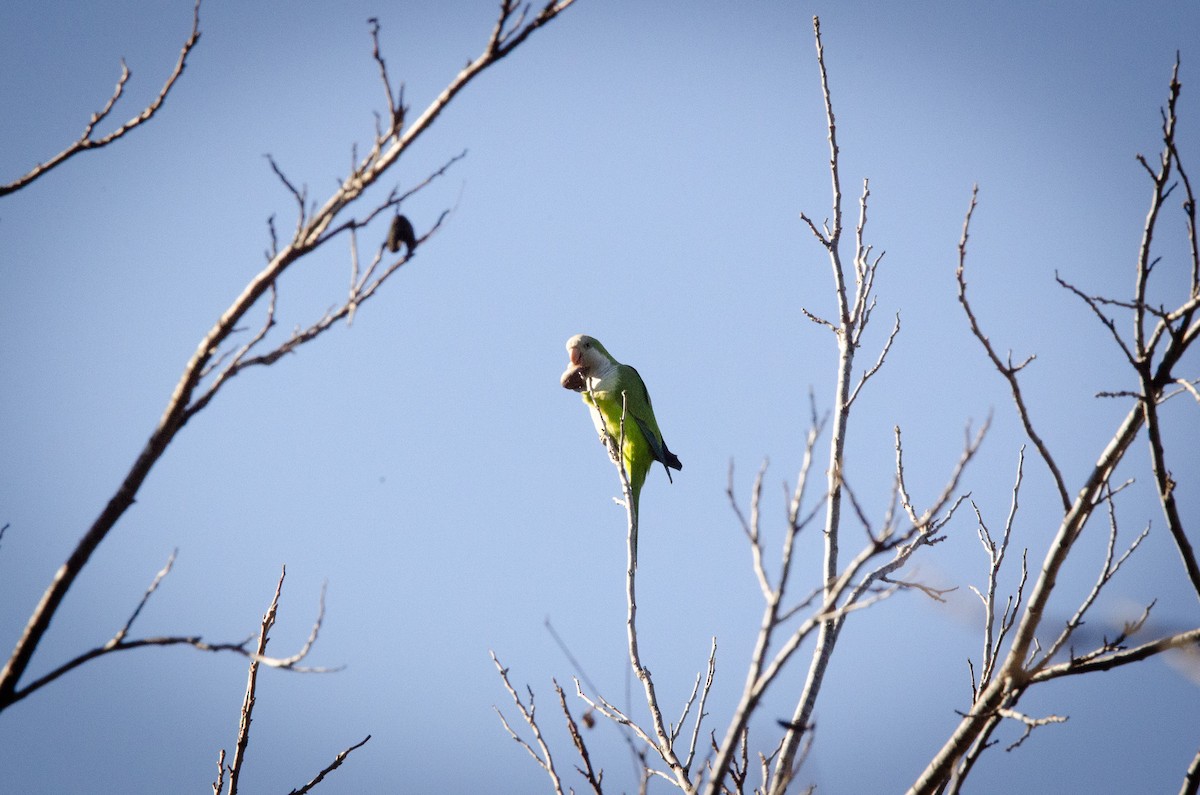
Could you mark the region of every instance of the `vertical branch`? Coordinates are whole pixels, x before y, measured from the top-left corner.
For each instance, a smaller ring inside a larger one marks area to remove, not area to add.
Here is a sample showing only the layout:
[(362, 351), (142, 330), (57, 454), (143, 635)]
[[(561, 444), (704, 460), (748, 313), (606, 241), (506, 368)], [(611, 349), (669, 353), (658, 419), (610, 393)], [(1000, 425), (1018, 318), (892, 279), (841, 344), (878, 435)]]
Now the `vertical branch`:
[(236, 795), (240, 776), (245, 757), (255, 700), (256, 683), (260, 660), (264, 657), (268, 641), (268, 633), (275, 623), (279, 599), (287, 567), (283, 567), (275, 592), (269, 607), (262, 619), (257, 647), (249, 666), (247, 686), (243, 702), (233, 760), (229, 767), (228, 795)]
[[(1175, 164), (1175, 170), (1184, 189), (1185, 197), (1182, 208), (1185, 214), (1190, 260), (1190, 296), (1194, 299), (1200, 297), (1200, 240), (1197, 235), (1197, 212), (1196, 197), (1189, 177), (1178, 151), (1174, 136), (1174, 124), (1172, 123), (1170, 136), (1165, 139), (1165, 146), (1170, 152)], [(1180, 56), (1177, 50), (1171, 81), (1170, 96), (1168, 106), (1170, 115), (1174, 117), (1176, 104), (1181, 88), (1178, 78), (1180, 63)]]
[[(699, 735), (703, 721), (707, 714), (705, 710), (706, 703), (714, 681), (715, 675), (717, 644), (715, 635), (712, 640), (706, 675), (701, 693), (687, 754), (684, 764), (685, 769), (690, 769), (698, 746)], [(680, 721), (680, 729), (683, 725), (683, 720)]]
[[(1024, 445), (1019, 450), (1016, 476), (1009, 511), (999, 545), (994, 542), (979, 511), (976, 507), (980, 540), (989, 556), (989, 570), (986, 597), (972, 586), (972, 590), (983, 600), (985, 610), (984, 627), (984, 642), (979, 683), (980, 688), (991, 680), (1000, 651), (1000, 645), (1011, 624), (1014, 614), (1020, 608), (1021, 592), (1020, 588), (1015, 603), (1011, 595), (1002, 615), (1000, 631), (997, 635), (995, 610), (999, 575), (1009, 546), (1013, 525), (1019, 506), (1019, 494), (1023, 479)], [(1025, 567), (1023, 562), (1021, 588), (1024, 584)]]
[(816, 444), (826, 424), (827, 417), (818, 419), (815, 402), (810, 393), (811, 422), (805, 443), (803, 459), (788, 511), (788, 528), (781, 553), (780, 572), (776, 586), (772, 588), (762, 563), (759, 535), (757, 506), (760, 500), (765, 466), (756, 477), (752, 491), (752, 511), (749, 523), (743, 517), (733, 493), (732, 478), (727, 492), (732, 508), (740, 520), (751, 545), (755, 571), (763, 591), (764, 607), (742, 693), (717, 754), (710, 767), (711, 772), (706, 792), (712, 795), (723, 792), (723, 780), (732, 766), (738, 743), (744, 740), (750, 719), (757, 707), (768, 683), (773, 679), (779, 669), (773, 661), (768, 671), (768, 653), (776, 630), (787, 618), (791, 611), (782, 611), (782, 602), (789, 580), (796, 537), (816, 515), (821, 503), (805, 516), (800, 515)]
[[(1163, 386), (1154, 372), (1153, 361), (1156, 344), (1163, 328), (1175, 322), (1185, 329), (1194, 313), (1194, 304), (1200, 292), (1200, 255), (1197, 250), (1195, 198), (1187, 175), (1178, 159), (1178, 151), (1175, 144), (1176, 106), (1181, 88), (1178, 78), (1179, 60), (1177, 53), (1162, 129), (1164, 146), (1157, 170), (1151, 168), (1143, 156), (1138, 159), (1151, 177), (1154, 189), (1138, 255), (1134, 301), (1133, 305), (1136, 361), (1135, 365), (1141, 384), (1141, 403), (1147, 430), (1151, 464), (1163, 513), (1194, 592), (1200, 599), (1200, 566), (1184, 527), (1175, 497), (1175, 483), (1167, 467), (1158, 411), (1158, 405)], [(1191, 253), (1191, 306), (1173, 319), (1160, 317), (1158, 327), (1148, 343), (1145, 336), (1147, 284), (1154, 262), (1151, 258), (1151, 247), (1157, 218), (1166, 199), (1175, 186), (1169, 185), (1174, 165), (1187, 194), (1183, 203)]]
[[(1138, 160), (1151, 178), (1154, 188), (1151, 202), (1143, 228), (1135, 271), (1134, 308), (1134, 336), (1136, 349), (1140, 356), (1146, 353), (1146, 325), (1147, 315), (1146, 292), (1151, 272), (1155, 263), (1151, 254), (1152, 244), (1158, 218), (1167, 197), (1174, 187), (1169, 185), (1174, 157), (1175, 108), (1181, 87), (1178, 78), (1178, 56), (1170, 81), (1167, 110), (1163, 115), (1162, 129), (1164, 149), (1160, 155), (1157, 169), (1151, 167), (1144, 156), (1138, 155)], [(1144, 367), (1149, 368), (1149, 360), (1143, 360)]]
[[(691, 787), (688, 771), (674, 750), (673, 743), (674, 735), (666, 726), (650, 672), (642, 663), (638, 644), (636, 586), (638, 519), (638, 505), (625, 462), (624, 454), (626, 438), (627, 394), (623, 389), (621, 393), (622, 407), (617, 436), (614, 440), (604, 422), (599, 427), (601, 437), (617, 468), (623, 495), (622, 503), (626, 509), (627, 527), (627, 567), (626, 578), (628, 655), (632, 670), (642, 684), (653, 725), (653, 739), (635, 726), (635, 730), (654, 749), (671, 770), (677, 784), (687, 792)], [(599, 404), (589, 383), (585, 385), (587, 395), (594, 406)]]
[(662, 712), (650, 672), (642, 663), (638, 646), (636, 588), (638, 520), (638, 507), (624, 462), (625, 434), (627, 411), (627, 394), (622, 390), (622, 410), (619, 431), (617, 462), (624, 498), (628, 526), (627, 541), (628, 561), (626, 583), (627, 607), (627, 635), (630, 664), (643, 687), (654, 730), (656, 751), (670, 768), (679, 786), (686, 791), (690, 791), (691, 785), (688, 774), (675, 752), (671, 736), (663, 719)]
[(220, 749), (218, 759), (218, 775), (216, 780), (211, 784), (213, 795), (221, 795), (224, 786), (225, 766), (225, 759), (226, 753), (224, 749)]
[[(827, 121), (827, 128), (830, 153), (830, 174), (831, 180), (833, 228), (825, 228), (826, 246), (834, 260), (833, 274), (839, 305), (839, 313), (843, 323), (848, 319), (849, 313), (843, 274), (841, 269), (839, 244), (842, 231), (842, 196), (839, 171), (839, 156), (840, 152), (837, 142), (835, 118), (824, 59), (823, 43), (821, 39), (819, 17), (813, 16), (813, 25), (816, 51)], [(810, 228), (816, 229), (809, 221)]]
[[(865, 182), (860, 207), (860, 219), (856, 235), (856, 288), (853, 303), (849, 297), (840, 255), (840, 240), (843, 228), (836, 125), (818, 17), (814, 17), (813, 24), (818, 66), (825, 106), (830, 147), (830, 172), (833, 200), (833, 227), (821, 235), (811, 221), (801, 215), (829, 253), (839, 314), (837, 324), (829, 324), (837, 336), (839, 362), (831, 431), (824, 542), (823, 587), (827, 603), (839, 581), (839, 538), (843, 482), (844, 452), (852, 395), (852, 370), (857, 344), (869, 312), (869, 295), (875, 266), (867, 264), (868, 250), (863, 241), (869, 191)], [(781, 795), (791, 777), (796, 757), (839, 633), (840, 622), (828, 616), (821, 624), (806, 681), (774, 765), (772, 795)]]

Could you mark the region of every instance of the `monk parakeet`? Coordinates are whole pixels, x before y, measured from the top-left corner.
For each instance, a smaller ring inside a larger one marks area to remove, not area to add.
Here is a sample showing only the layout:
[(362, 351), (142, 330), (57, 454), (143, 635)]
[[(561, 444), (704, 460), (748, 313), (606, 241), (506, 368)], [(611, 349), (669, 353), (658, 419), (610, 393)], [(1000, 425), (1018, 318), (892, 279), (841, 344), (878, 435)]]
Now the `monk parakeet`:
[(571, 362), (559, 381), (563, 387), (580, 392), (602, 441), (608, 441), (610, 455), (617, 461), (616, 448), (621, 437), (621, 421), (623, 406), (625, 411), (623, 461), (632, 491), (633, 509), (636, 514), (640, 492), (653, 461), (662, 463), (671, 481), (670, 469), (682, 470), (682, 463), (666, 446), (654, 414), (649, 394), (637, 370), (631, 366), (619, 363), (595, 338), (580, 334), (568, 339), (566, 346)]

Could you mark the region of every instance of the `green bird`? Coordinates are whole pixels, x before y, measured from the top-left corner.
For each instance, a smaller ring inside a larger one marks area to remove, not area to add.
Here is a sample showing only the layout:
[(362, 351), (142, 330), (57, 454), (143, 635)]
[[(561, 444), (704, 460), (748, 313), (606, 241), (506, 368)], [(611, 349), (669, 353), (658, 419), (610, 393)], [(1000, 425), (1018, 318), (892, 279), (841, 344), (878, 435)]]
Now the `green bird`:
[[(667, 448), (655, 417), (650, 397), (643, 381), (635, 368), (619, 362), (594, 338), (580, 333), (566, 342), (570, 363), (560, 379), (562, 387), (582, 393), (583, 402), (588, 406), (594, 424), (611, 457), (617, 462), (623, 406), (625, 415), (623, 448), (621, 454), (632, 492), (633, 510), (636, 517), (641, 488), (654, 461), (662, 463), (672, 483), (670, 469), (682, 470), (682, 465), (678, 457)], [(636, 567), (636, 541), (635, 537), (633, 563)]]

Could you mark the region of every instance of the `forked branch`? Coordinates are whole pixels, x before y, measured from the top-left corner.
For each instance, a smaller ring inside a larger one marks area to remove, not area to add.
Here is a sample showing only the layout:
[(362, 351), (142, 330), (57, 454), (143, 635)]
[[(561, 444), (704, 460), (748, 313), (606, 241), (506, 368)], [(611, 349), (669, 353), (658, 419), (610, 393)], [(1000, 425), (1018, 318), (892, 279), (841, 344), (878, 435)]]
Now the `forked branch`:
[(966, 215), (958, 248), (959, 258), (956, 276), (958, 287), (958, 299), (964, 310), (972, 333), (980, 343), (996, 369), (1007, 381), (1026, 434), (1037, 450), (1051, 473), (1065, 511), (1071, 506), (1071, 500), (1058, 466), (1045, 443), (1034, 428), (1028, 408), (1021, 391), (1017, 374), (1036, 357), (1031, 356), (1020, 364), (1014, 364), (1010, 353), (1007, 360), (1001, 360), (988, 338), (983, 332), (967, 297), (967, 283), (965, 277), (965, 266), (970, 224), (977, 206), (978, 186), (974, 186)]
[[(268, 294), (275, 295), (279, 279), (290, 267), (349, 225), (334, 227), (343, 211), (371, 187), (430, 126), (454, 97), (473, 80), (512, 51), (531, 34), (571, 5), (575, 0), (550, 1), (531, 22), (523, 22), (523, 13), (517, 17), (513, 1), (503, 0), (497, 24), (482, 54), (470, 62), (412, 124), (401, 132), (390, 127), (382, 139), (378, 134), (372, 150), (321, 206), (306, 208), (303, 193), (287, 182), (298, 201), (298, 222), (292, 240), (280, 246), (275, 240), (267, 266), (254, 276), (203, 337), (185, 366), (156, 427), (112, 497), (52, 579), (0, 673), (0, 711), (13, 703), (18, 685), (62, 600), (98, 546), (134, 501), (144, 481), (183, 426), (213, 398), (218, 388), (239, 370), (254, 363), (267, 364), (324, 331), (372, 294), (383, 279), (365, 285), (360, 295), (261, 358), (252, 360), (248, 347), (221, 370), (213, 370), (212, 363), (248, 313)], [(203, 377), (217, 371), (214, 383), (197, 395)], [(273, 321), (272, 308), (268, 308), (264, 329), (269, 329)], [(178, 67), (180, 71), (191, 46), (187, 46)], [(388, 275), (404, 263), (400, 260), (387, 270)], [(392, 125), (402, 123), (401, 114), (394, 114)]]
[(139, 113), (114, 130), (100, 137), (95, 137), (95, 128), (108, 117), (124, 94), (131, 72), (122, 58), (121, 65), (121, 74), (112, 94), (100, 111), (93, 113), (79, 137), (64, 149), (46, 161), (38, 164), (26, 173), (10, 183), (0, 186), (0, 196), (7, 195), (23, 188), (81, 152), (100, 149), (118, 140), (134, 129), (148, 122), (159, 110), (186, 67), (188, 57), (200, 39), (199, 16), (201, 0), (195, 0), (191, 32), (182, 47), (176, 63), (163, 86), (153, 100)]
[(188, 646), (199, 651), (236, 654), (270, 667), (284, 669), (299, 673), (330, 673), (338, 671), (343, 667), (313, 667), (300, 665), (307, 657), (315, 642), (323, 622), (325, 590), (323, 586), (316, 618), (307, 641), (297, 653), (285, 658), (258, 656), (250, 646), (253, 636), (237, 642), (208, 642), (198, 635), (155, 636), (138, 638), (128, 638), (135, 621), (173, 567), (177, 552), (176, 550), (157, 574), (124, 624), (109, 640), (72, 658), (15, 691), (11, 702), (20, 701), (68, 673), (97, 658), (114, 653), (152, 647)]
[[(1010, 709), (1031, 684), (1053, 677), (1109, 668), (1133, 662), (1192, 641), (1200, 629), (1168, 636), (1127, 651), (1120, 648), (1126, 633), (1090, 653), (1054, 664), (1049, 657), (1063, 647), (1096, 596), (1144, 536), (1139, 536), (1124, 555), (1115, 558), (1115, 533), (1111, 497), (1118, 489), (1110, 487), (1113, 476), (1142, 426), (1153, 421), (1166, 389), (1180, 382), (1173, 369), (1200, 334), (1200, 324), (1194, 320), (1200, 305), (1195, 266), (1188, 292), (1174, 311), (1150, 310), (1145, 296), (1155, 261), (1151, 249), (1164, 200), (1171, 190), (1167, 178), (1179, 154), (1174, 142), (1178, 88), (1177, 72), (1173, 73), (1167, 109), (1163, 113), (1164, 146), (1156, 169), (1140, 158), (1153, 183), (1151, 206), (1144, 225), (1135, 271), (1135, 293), (1132, 302), (1089, 300), (1095, 311), (1102, 305), (1129, 308), (1134, 316), (1133, 344), (1121, 346), (1133, 360), (1142, 387), (1134, 405), (1117, 427), (1071, 501), (1061, 475), (1033, 428), (1015, 377), (1020, 367), (1001, 361), (980, 329), (965, 295), (964, 263), (970, 222), (976, 203), (977, 190), (973, 192), (960, 243), (958, 277), (962, 304), (972, 330), (998, 371), (1009, 383), (1027, 433), (1049, 467), (1064, 503), (1064, 515), (1013, 630), (1009, 647), (991, 682), (981, 682), (972, 707), (908, 792), (914, 795), (931, 795), (962, 778), (962, 763), (968, 767), (984, 746), (1003, 709)], [(1036, 655), (1036, 633), (1046, 620), (1046, 607), (1065, 562), (1097, 506), (1109, 505), (1110, 527), (1108, 553), (1096, 583), (1046, 654)], [(1151, 434), (1152, 462), (1161, 497), (1171, 492), (1174, 485), (1161, 477), (1162, 437)], [(1186, 540), (1181, 524), (1172, 529), (1194, 589), (1200, 585), (1190, 545), (1179, 543), (1180, 536)], [(1185, 205), (1189, 236), (1195, 235), (1191, 195)], [(1169, 501), (1163, 500), (1169, 527), (1172, 523)], [(1152, 328), (1145, 327), (1149, 317), (1157, 318)], [(1105, 323), (1113, 334), (1116, 324)]]

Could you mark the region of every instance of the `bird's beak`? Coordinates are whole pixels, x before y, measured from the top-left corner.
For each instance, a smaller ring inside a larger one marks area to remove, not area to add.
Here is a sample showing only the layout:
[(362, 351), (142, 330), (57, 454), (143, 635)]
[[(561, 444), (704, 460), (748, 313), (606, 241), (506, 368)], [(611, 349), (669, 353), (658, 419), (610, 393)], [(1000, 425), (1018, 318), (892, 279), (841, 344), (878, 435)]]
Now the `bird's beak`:
[(586, 371), (582, 363), (582, 355), (579, 347), (572, 347), (568, 349), (570, 361), (569, 365), (560, 378), (561, 387), (575, 391), (582, 392), (586, 387)]

